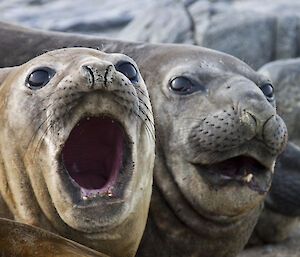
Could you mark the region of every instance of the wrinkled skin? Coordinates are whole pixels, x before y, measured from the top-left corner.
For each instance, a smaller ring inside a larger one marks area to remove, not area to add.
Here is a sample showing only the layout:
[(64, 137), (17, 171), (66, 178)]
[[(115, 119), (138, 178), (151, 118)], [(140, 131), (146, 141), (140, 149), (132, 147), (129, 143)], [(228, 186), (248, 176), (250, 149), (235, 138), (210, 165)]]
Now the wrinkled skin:
[[(143, 233), (147, 218), (152, 186), (152, 172), (154, 160), (154, 133), (152, 112), (146, 87), (135, 63), (129, 57), (119, 54), (106, 54), (99, 51), (85, 48), (71, 48), (48, 52), (20, 66), (0, 70), (0, 117), (1, 121), (0, 136), (0, 187), (2, 216), (46, 229), (112, 256), (134, 256)], [(117, 69), (119, 63), (128, 63), (136, 72), (136, 81), (132, 81)], [(98, 144), (91, 149), (87, 146), (81, 146), (85, 140), (97, 140)], [(105, 183), (92, 185), (100, 177), (105, 179)], [(39, 74), (40, 70), (49, 71), (46, 78)], [(88, 156), (95, 156), (94, 152), (100, 153), (95, 161)], [(101, 124), (95, 134), (92, 126)], [(39, 80), (48, 82), (40, 87)], [(77, 138), (73, 135), (81, 128)], [(83, 168), (81, 162), (87, 160)]]
[[(263, 206), (263, 200), (270, 186), (276, 157), (284, 148), (287, 136), (285, 124), (276, 113), (275, 101), (266, 97), (261, 88), (268, 84), (268, 78), (255, 72), (243, 62), (231, 56), (200, 47), (177, 45), (161, 45), (123, 42), (84, 36), (28, 30), (18, 27), (2, 24), (1, 36), (2, 46), (10, 48), (9, 44), (17, 34), (22, 40), (22, 48), (15, 49), (10, 57), (4, 55), (4, 50), (0, 52), (0, 65), (9, 65), (20, 63), (44, 50), (75, 45), (97, 47), (106, 52), (120, 52), (128, 55), (136, 61), (146, 82), (154, 109), (157, 135), (156, 154), (154, 173), (154, 185), (147, 227), (137, 256), (205, 256), (226, 257), (235, 256), (245, 245), (251, 233)], [(171, 80), (181, 77), (189, 81), (188, 94), (177, 93), (185, 86), (180, 83), (171, 88)], [(18, 33), (11, 33), (16, 29)]]
[(287, 126), (289, 133), (289, 142), (286, 148), (279, 158), (275, 167), (275, 173), (272, 186), (265, 202), (265, 208), (260, 218), (254, 234), (257, 237), (251, 239), (269, 243), (279, 242), (287, 238), (295, 226), (299, 219), (300, 213), (300, 162), (299, 158), (300, 154), (299, 118), (300, 112), (299, 103), (300, 89), (299, 85), (300, 79), (299, 71), (300, 67), (300, 58), (294, 59), (272, 62), (262, 67), (259, 72), (269, 77), (274, 84), (277, 97), (277, 105), (279, 114), (284, 120)]
[(0, 218), (0, 252), (1, 256), (35, 257), (54, 257), (58, 256), (65, 257), (107, 257), (109, 256), (100, 253), (67, 239), (45, 230), (32, 226), (6, 219)]

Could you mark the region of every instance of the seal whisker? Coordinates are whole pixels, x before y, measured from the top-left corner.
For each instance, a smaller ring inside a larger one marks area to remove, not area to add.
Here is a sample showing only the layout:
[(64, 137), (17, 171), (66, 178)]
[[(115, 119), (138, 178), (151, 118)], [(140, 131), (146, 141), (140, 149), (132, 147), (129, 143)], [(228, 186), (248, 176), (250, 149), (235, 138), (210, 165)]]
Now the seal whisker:
[[(42, 141), (46, 135), (48, 131), (51, 127), (53, 125), (51, 122), (46, 128), (38, 141), (38, 142), (34, 151), (34, 156), (39, 146), (41, 145)], [(50, 117), (54, 115), (52, 115), (51, 114), (49, 118), (52, 118)]]
[[(33, 141), (39, 130), (48, 119), (53, 115), (50, 115), (50, 117), (48, 117), (41, 123), (40, 124), (34, 132), (31, 137), (27, 145), (26, 149), (28, 150), (28, 149), (30, 145)], [(45, 109), (45, 111), (54, 104), (54, 102), (50, 104), (45, 108), (44, 107), (43, 112)], [(43, 111), (39, 112), (35, 115), (35, 116), (33, 120), (35, 120), (35, 118), (39, 116), (42, 112)], [(26, 155), (27, 150), (25, 153)]]
[[(37, 134), (38, 136), (38, 132), (41, 128), (52, 116), (53, 118), (54, 112), (52, 113), (47, 117), (46, 118), (39, 126), (37, 130), (35, 132), (30, 140), (25, 152), (24, 157), (29, 149), (30, 145), (31, 144), (33, 143), (36, 136)], [(42, 140), (46, 133), (49, 128), (50, 126), (51, 128), (52, 123), (50, 123), (46, 128), (44, 132), (42, 134), (40, 138), (41, 139), (39, 139), (34, 151), (34, 155), (36, 152), (36, 151), (41, 143)]]
[[(146, 119), (146, 120), (141, 117), (136, 111), (132, 110), (133, 115), (134, 113), (141, 121), (143, 125), (144, 123), (148, 136), (150, 133), (150, 135), (153, 141), (154, 140), (155, 142), (155, 138), (154, 131), (155, 133), (154, 129), (154, 126), (149, 126), (147, 123), (148, 119)], [(151, 123), (150, 125), (152, 125)]]

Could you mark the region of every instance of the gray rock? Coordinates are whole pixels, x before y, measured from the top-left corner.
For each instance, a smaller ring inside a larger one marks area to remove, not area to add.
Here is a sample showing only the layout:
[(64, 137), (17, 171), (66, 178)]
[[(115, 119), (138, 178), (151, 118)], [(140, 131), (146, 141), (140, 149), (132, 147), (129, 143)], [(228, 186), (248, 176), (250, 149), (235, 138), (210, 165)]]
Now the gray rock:
[(251, 66), (256, 69), (264, 64), (273, 60), (273, 50), (275, 46), (274, 38), (276, 30), (275, 27), (275, 18), (272, 16), (262, 16), (258, 17), (256, 13), (251, 11), (243, 12), (230, 11), (228, 12), (219, 14), (212, 17), (205, 31), (197, 34), (195, 36), (197, 44), (225, 52), (233, 55), (241, 59), (246, 62)]
[(276, 41), (276, 46), (274, 59), (282, 59), (295, 57), (297, 56), (299, 40), (299, 33), (300, 17), (295, 15), (284, 15), (282, 16), (278, 16), (277, 19), (277, 29), (275, 41)]
[(170, 1), (168, 0), (112, 0), (75, 0), (77, 1), (69, 0), (11, 0), (9, 1), (0, 1), (1, 20), (16, 23), (28, 27), (60, 31), (71, 32), (76, 32), (106, 36), (113, 36), (117, 33), (124, 27), (137, 15), (142, 11), (156, 3)]
[(276, 59), (296, 57), (298, 55), (299, 39), (300, 2), (293, 0), (281, 1), (283, 0), (265, 0), (263, 5), (261, 1), (256, 0), (234, 1), (230, 3), (225, 1), (217, 1), (213, 3), (208, 1), (198, 1), (188, 7), (188, 9), (194, 22), (194, 28), (196, 44), (208, 47), (231, 54), (243, 60), (256, 69), (265, 63)]
[(192, 36), (192, 24), (189, 16), (185, 8), (183, 3), (177, 2), (179, 3), (172, 3), (172, 5), (164, 4), (155, 5), (151, 8), (147, 9), (139, 15), (123, 30), (121, 32), (119, 36), (120, 39), (128, 40), (141, 41), (155, 43), (193, 43)]

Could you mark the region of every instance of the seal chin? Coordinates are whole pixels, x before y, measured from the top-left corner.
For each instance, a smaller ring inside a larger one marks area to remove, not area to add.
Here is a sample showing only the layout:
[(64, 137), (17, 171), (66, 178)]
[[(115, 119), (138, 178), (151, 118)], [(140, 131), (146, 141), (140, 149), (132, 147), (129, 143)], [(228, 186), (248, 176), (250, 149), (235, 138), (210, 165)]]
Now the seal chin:
[(115, 120), (107, 116), (101, 117), (87, 117), (80, 120), (71, 131), (63, 147), (61, 155), (61, 159), (66, 170), (71, 180), (81, 191), (81, 198), (86, 199), (89, 197), (97, 195), (108, 195), (112, 194), (113, 188), (120, 173), (120, 169), (123, 168), (123, 159), (126, 154), (126, 149), (125, 144), (127, 140), (123, 127)]
[(233, 183), (237, 183), (241, 185), (246, 185), (252, 190), (256, 191), (260, 193), (266, 193), (270, 185), (272, 175), (271, 177), (273, 167), (269, 167), (253, 157), (245, 155), (240, 155), (235, 157), (229, 158), (225, 160), (220, 161), (209, 164), (194, 164), (199, 173), (208, 184), (212, 186), (227, 186)]

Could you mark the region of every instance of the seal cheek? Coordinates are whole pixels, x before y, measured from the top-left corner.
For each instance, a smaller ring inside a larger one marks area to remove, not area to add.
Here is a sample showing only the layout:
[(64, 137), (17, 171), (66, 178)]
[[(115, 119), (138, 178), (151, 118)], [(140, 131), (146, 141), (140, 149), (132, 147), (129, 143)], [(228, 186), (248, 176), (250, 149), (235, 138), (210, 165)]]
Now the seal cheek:
[(64, 165), (70, 176), (76, 184), (80, 186), (83, 196), (87, 196), (91, 190), (95, 190), (99, 191), (108, 190), (116, 181), (122, 161), (124, 140), (123, 139), (123, 132), (119, 125), (108, 117), (99, 118), (93, 117), (95, 118), (88, 118), (81, 121), (73, 128), (66, 142), (62, 151)]

